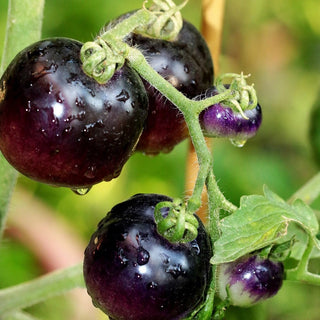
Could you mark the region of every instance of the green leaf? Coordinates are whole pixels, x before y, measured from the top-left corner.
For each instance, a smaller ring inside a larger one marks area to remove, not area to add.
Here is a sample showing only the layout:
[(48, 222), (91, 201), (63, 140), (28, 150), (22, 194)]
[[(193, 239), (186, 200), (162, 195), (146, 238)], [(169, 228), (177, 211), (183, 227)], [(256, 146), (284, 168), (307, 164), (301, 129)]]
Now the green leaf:
[(291, 222), (297, 223), (313, 240), (315, 245), (320, 249), (320, 242), (316, 237), (317, 233), (319, 229), (319, 225), (313, 210), (300, 200), (296, 200), (291, 206), (281, 198), (266, 187), (264, 187), (264, 196), (257, 195), (243, 196), (240, 202), (240, 208), (236, 210), (233, 214), (221, 220), (221, 237), (215, 242), (215, 254), (211, 261), (214, 264), (224, 263), (233, 261), (242, 256), (253, 251), (263, 248), (271, 244), (287, 240), (286, 236), (288, 231), (288, 227)]

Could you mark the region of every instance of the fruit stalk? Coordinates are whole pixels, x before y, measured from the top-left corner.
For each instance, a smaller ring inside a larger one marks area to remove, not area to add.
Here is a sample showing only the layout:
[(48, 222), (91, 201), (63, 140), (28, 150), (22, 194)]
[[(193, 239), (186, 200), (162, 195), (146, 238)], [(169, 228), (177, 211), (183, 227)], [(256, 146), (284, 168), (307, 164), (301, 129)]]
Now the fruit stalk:
[[(206, 144), (198, 119), (200, 112), (208, 106), (216, 103), (216, 101), (220, 101), (231, 98), (233, 94), (231, 90), (227, 90), (220, 94), (204, 100), (197, 101), (189, 99), (177, 90), (168, 82), (149, 66), (142, 53), (138, 50), (134, 48), (129, 48), (127, 58), (131, 67), (137, 71), (140, 75), (178, 107), (183, 114), (195, 149), (198, 157), (199, 169), (193, 192), (188, 202), (187, 207), (187, 212), (193, 212), (197, 211), (201, 204), (201, 194), (205, 184), (212, 163), (211, 154)], [(234, 206), (227, 201), (224, 197), (216, 183), (215, 179), (212, 179), (212, 187), (217, 199), (224, 199), (224, 201), (214, 204), (218, 207), (229, 211), (231, 207), (234, 210)]]
[[(0, 76), (2, 75), (3, 71), (16, 54), (22, 49), (31, 43), (40, 39), (41, 33), (43, 14), (44, 0), (32, 0), (28, 1), (20, 0), (9, 0), (5, 40), (0, 69)], [(11, 198), (12, 191), (16, 183), (17, 175), (16, 170), (11, 167), (0, 153), (0, 234), (0, 239), (1, 239), (5, 224), (8, 205)]]
[[(224, 12), (225, 4), (225, 0), (202, 0), (202, 20), (201, 31), (208, 45), (214, 64), (214, 68), (215, 78), (219, 73), (219, 58), (220, 54)], [(190, 143), (188, 152), (186, 176), (186, 190), (191, 190), (195, 182), (197, 168), (195, 164), (197, 161), (197, 156), (192, 143)], [(208, 208), (205, 204), (207, 201), (207, 193), (204, 191), (202, 195), (202, 200), (203, 206), (199, 209), (197, 213), (202, 220), (202, 221), (206, 222), (208, 217)], [(212, 139), (208, 138), (205, 138), (208, 149), (211, 149), (212, 143)]]
[(295, 269), (287, 270), (286, 273), (286, 280), (297, 281), (299, 281), (313, 285), (320, 285), (320, 275), (316, 274), (314, 274), (308, 271), (309, 259), (310, 261), (311, 254), (314, 248), (314, 243), (311, 237), (309, 237), (305, 250), (302, 257), (299, 262), (297, 267)]

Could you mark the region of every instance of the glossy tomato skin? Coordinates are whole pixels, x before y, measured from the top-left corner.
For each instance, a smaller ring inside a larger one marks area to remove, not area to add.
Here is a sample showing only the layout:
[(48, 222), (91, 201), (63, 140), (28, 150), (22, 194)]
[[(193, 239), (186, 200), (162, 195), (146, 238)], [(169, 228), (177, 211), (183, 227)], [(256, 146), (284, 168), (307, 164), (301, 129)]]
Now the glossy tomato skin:
[(167, 196), (153, 194), (138, 194), (126, 201), (115, 206), (99, 224), (97, 231), (93, 234), (89, 244), (85, 251), (84, 268), (84, 277), (89, 295), (92, 297), (93, 303), (114, 320), (139, 320), (182, 319), (196, 307), (204, 299), (211, 274), (210, 263), (211, 251), (210, 240), (201, 222), (198, 231), (198, 237), (191, 242), (182, 244), (173, 244), (158, 234), (153, 215), (155, 205), (161, 201), (172, 201)]
[(233, 262), (222, 264), (218, 266), (218, 275), (217, 286), (219, 295), (222, 300), (227, 299), (227, 286), (229, 293), (229, 300), (232, 305), (243, 307), (247, 307), (274, 296), (279, 290), (281, 288), (284, 276), (284, 265), (280, 262), (262, 258), (256, 255), (252, 255), (243, 257)]
[[(244, 118), (239, 111), (236, 111), (222, 103), (218, 103), (213, 105), (212, 105), (200, 113), (199, 119), (203, 132), (206, 137), (220, 137), (241, 140), (246, 140), (255, 136), (262, 122), (262, 110), (260, 104), (257, 104), (256, 108), (245, 110), (244, 115), (248, 118)], [(201, 97), (207, 98), (218, 94), (216, 87), (209, 87)]]
[[(152, 68), (168, 81), (188, 98), (193, 98), (213, 84), (213, 62), (207, 45), (204, 39), (200, 33), (191, 23), (184, 21), (183, 26), (175, 40), (169, 41), (159, 39), (155, 39), (133, 33), (127, 36), (124, 40), (130, 45), (136, 47), (141, 51)], [(156, 89), (144, 80), (145, 87), (147, 91), (149, 99), (149, 114), (147, 120), (146, 125), (138, 144), (136, 150), (148, 154), (157, 154), (160, 152), (170, 152), (174, 146), (189, 136), (187, 127), (182, 114), (179, 110)], [(132, 14), (132, 12), (126, 14), (111, 22), (106, 28), (110, 28)]]
[(0, 149), (9, 162), (19, 171), (25, 175), (38, 181), (54, 185), (74, 188), (87, 187), (104, 180), (108, 181), (118, 176), (123, 166), (130, 156), (142, 131), (147, 114), (148, 105), (146, 93), (140, 78), (132, 69), (125, 65), (103, 86), (83, 73), (79, 55), (82, 44), (75, 40), (63, 38), (54, 38), (37, 42), (20, 52), (11, 63), (1, 79), (0, 118)]

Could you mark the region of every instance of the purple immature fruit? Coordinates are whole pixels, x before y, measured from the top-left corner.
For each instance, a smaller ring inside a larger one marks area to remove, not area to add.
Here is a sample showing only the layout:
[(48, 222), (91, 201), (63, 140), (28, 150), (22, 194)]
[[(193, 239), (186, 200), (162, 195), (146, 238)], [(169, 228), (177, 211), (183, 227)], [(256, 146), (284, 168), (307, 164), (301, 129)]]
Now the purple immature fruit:
[(115, 206), (99, 224), (98, 229), (93, 235), (85, 251), (84, 266), (84, 277), (88, 292), (92, 299), (95, 306), (101, 309), (113, 320), (161, 320), (166, 319), (175, 320), (182, 319), (201, 303), (205, 297), (211, 276), (210, 259), (212, 254), (210, 240), (208, 234), (199, 219), (198, 237), (194, 240), (186, 243), (171, 243), (158, 233), (154, 219), (154, 209), (157, 203), (164, 201), (172, 201), (170, 197), (154, 194), (139, 194)]
[[(246, 140), (254, 136), (261, 125), (262, 119), (262, 112), (259, 104), (254, 108), (243, 111), (245, 117), (238, 111), (236, 111), (230, 107), (225, 105), (221, 102), (208, 107), (208, 108), (201, 112), (199, 118), (204, 135), (208, 137), (221, 137), (238, 140)], [(205, 94), (205, 98), (207, 98), (218, 94), (216, 87), (210, 87)]]
[(284, 276), (284, 268), (281, 262), (274, 261), (267, 259), (263, 259), (255, 255), (241, 258), (233, 262), (222, 264), (218, 266), (218, 278), (217, 282), (218, 294), (222, 300), (229, 298), (231, 305), (243, 307), (249, 306), (258, 302), (262, 301), (275, 295), (279, 290), (281, 288)]
[(106, 84), (99, 84), (83, 72), (80, 59), (80, 50), (83, 44), (72, 39), (54, 38), (37, 42), (23, 50), (17, 55), (8, 67), (0, 81), (0, 150), (11, 164), (23, 174), (38, 181), (53, 185), (74, 188), (85, 188), (104, 180), (108, 181), (119, 175), (123, 166), (131, 155), (141, 133), (148, 113), (148, 103), (146, 93), (141, 80), (137, 73), (126, 65), (116, 72)]

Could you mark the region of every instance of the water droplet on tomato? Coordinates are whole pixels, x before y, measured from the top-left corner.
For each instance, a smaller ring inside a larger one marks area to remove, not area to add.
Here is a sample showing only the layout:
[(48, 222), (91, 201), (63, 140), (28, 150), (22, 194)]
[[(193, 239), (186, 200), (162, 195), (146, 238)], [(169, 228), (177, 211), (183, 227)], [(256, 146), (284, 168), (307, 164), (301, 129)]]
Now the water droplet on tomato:
[(106, 102), (105, 104), (104, 102), (104, 107), (106, 111), (110, 112), (112, 108), (112, 106), (110, 102)]
[(143, 279), (142, 278), (142, 275), (138, 273), (135, 273), (135, 278), (139, 280)]
[(96, 174), (96, 166), (89, 166), (86, 172), (84, 173), (85, 177), (90, 178), (88, 179), (92, 179), (95, 178)]
[(129, 261), (129, 259), (125, 256), (125, 252), (124, 252), (123, 248), (119, 248), (117, 257), (121, 265), (126, 266), (127, 266), (127, 265)]
[(158, 286), (158, 284), (152, 281), (153, 282), (148, 283), (147, 287), (149, 288), (147, 289), (156, 289)]
[(73, 188), (71, 189), (75, 194), (80, 195), (85, 195), (90, 191), (92, 187), (89, 187), (85, 188)]
[(138, 247), (137, 256), (137, 263), (140, 265), (144, 265), (148, 263), (150, 256), (149, 252), (143, 248), (141, 246), (139, 249)]
[(61, 92), (58, 92), (56, 96), (56, 100), (58, 103), (62, 103), (64, 100), (64, 98)]
[(181, 275), (185, 274), (185, 270), (184, 272), (183, 268), (181, 264), (174, 265), (176, 264), (172, 265), (171, 265), (167, 267), (165, 271), (168, 273), (170, 273), (173, 277), (174, 278), (176, 279), (177, 278)]
[(129, 93), (125, 90), (123, 89), (116, 97), (118, 101), (123, 102), (125, 103), (130, 97)]
[(232, 144), (233, 145), (240, 148), (244, 146), (247, 140), (243, 139), (244, 140), (240, 139), (230, 139), (230, 141)]
[(32, 106), (31, 107), (31, 102), (29, 99), (27, 102), (27, 106), (25, 110), (27, 112), (31, 112)]
[(85, 107), (85, 102), (79, 97), (78, 96), (75, 100), (75, 103), (77, 107), (81, 108)]

